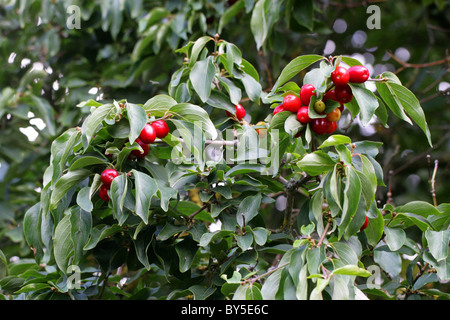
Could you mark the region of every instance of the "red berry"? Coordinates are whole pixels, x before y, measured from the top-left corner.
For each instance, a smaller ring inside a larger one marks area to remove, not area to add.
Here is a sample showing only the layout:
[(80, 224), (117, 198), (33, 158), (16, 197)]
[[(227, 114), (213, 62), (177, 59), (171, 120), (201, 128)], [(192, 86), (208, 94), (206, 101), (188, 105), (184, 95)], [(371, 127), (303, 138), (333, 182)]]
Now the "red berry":
[(317, 119), (313, 119), (311, 123), (311, 127), (312, 131), (319, 135), (324, 134), (327, 130), (328, 123), (326, 119), (324, 118), (315, 118)]
[(108, 196), (109, 185), (105, 184), (102, 184), (99, 190), (99, 197), (106, 202), (108, 202), (110, 200), (109, 195)]
[(148, 124), (146, 124), (142, 130), (139, 136), (139, 139), (143, 141), (145, 143), (149, 144), (155, 141), (156, 137), (156, 131), (152, 125)]
[(364, 83), (369, 77), (369, 71), (366, 67), (359, 65), (355, 65), (357, 66), (353, 66), (348, 69), (349, 75), (349, 82), (356, 83)]
[[(236, 106), (235, 104), (236, 112), (236, 117), (239, 121), (243, 119), (245, 117), (246, 113), (246, 112), (243, 106), (239, 104), (237, 104)], [(233, 117), (233, 116), (230, 112), (226, 111), (227, 116), (229, 117)]]
[(274, 115), (280, 112), (286, 111), (284, 108), (283, 104), (280, 104), (280, 105), (276, 107), (273, 111), (273, 115)]
[(301, 103), (306, 106), (309, 106), (311, 98), (311, 96), (315, 95), (316, 97), (316, 91), (315, 87), (311, 84), (306, 84), (301, 87), (300, 94)]
[(365, 221), (363, 225), (361, 226), (360, 231), (363, 231), (366, 227), (367, 229), (368, 223), (369, 225), (369, 220), (367, 216), (365, 217)]
[(324, 94), (324, 96), (322, 100), (324, 101), (324, 102), (331, 99), (331, 100), (336, 101), (336, 98), (335, 91), (336, 90), (332, 89), (328, 91)]
[(336, 85), (335, 89), (335, 93), (337, 101), (343, 103), (347, 103), (351, 101), (353, 97), (352, 91), (349, 85), (347, 84), (343, 85)]
[(101, 174), (101, 180), (105, 185), (109, 185), (112, 183), (113, 179), (117, 177), (119, 175), (117, 171), (114, 169), (105, 169)]
[(333, 82), (337, 85), (343, 85), (349, 82), (349, 73), (347, 69), (347, 68), (339, 66), (331, 73), (331, 78)]
[(131, 154), (137, 157), (138, 158), (142, 158), (146, 156), (149, 152), (149, 145), (145, 143), (138, 138), (135, 142), (139, 144), (143, 150), (143, 152), (142, 152), (139, 150), (133, 150), (132, 149)]
[(331, 134), (335, 132), (337, 128), (337, 122), (335, 121), (328, 121), (327, 119), (327, 127), (325, 133), (327, 134)]
[(305, 124), (311, 122), (312, 119), (309, 116), (308, 112), (308, 108), (307, 106), (303, 106), (298, 110), (297, 115), (297, 120), (303, 124)]
[(238, 120), (242, 120), (245, 117), (246, 113), (246, 112), (243, 106), (239, 104), (238, 104), (234, 107), (236, 107), (236, 116)]
[(161, 139), (165, 137), (169, 132), (169, 128), (167, 124), (164, 120), (159, 120), (152, 122), (151, 126), (152, 126), (156, 133), (156, 136)]
[(285, 110), (295, 113), (299, 110), (301, 106), (301, 102), (300, 98), (295, 95), (291, 94), (289, 94), (285, 96), (283, 100), (283, 105)]

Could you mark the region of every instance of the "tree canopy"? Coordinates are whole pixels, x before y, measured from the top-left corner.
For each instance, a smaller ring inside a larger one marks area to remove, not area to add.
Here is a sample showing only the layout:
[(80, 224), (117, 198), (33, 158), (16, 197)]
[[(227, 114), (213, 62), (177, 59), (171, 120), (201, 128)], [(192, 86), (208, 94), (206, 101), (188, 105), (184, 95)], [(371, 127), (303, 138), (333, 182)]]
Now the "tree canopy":
[[(38, 1), (5, 1), (0, 7), (0, 56), (3, 62), (0, 79), (0, 298), (5, 299), (357, 299), (448, 299), (449, 187), (449, 105), (448, 4), (442, 0), (402, 1), (292, 1), (288, 0), (188, 1)], [(272, 112), (291, 94), (299, 96), (303, 84), (314, 84), (317, 93), (307, 105), (310, 118), (319, 119), (339, 107), (339, 102), (323, 97), (334, 85), (331, 74), (338, 65), (363, 65), (370, 71), (370, 81), (349, 84), (353, 99), (343, 105), (337, 130), (331, 135), (317, 135), (310, 124), (302, 124), (292, 112)], [(152, 142), (146, 158), (132, 158), (144, 148), (136, 142), (145, 124), (160, 119), (167, 121), (171, 133)], [(109, 203), (98, 198), (102, 170), (111, 166), (120, 173), (108, 189)], [(239, 149), (246, 161), (238, 164), (239, 152), (231, 165), (216, 155)], [(81, 275), (81, 288), (70, 287), (73, 273)], [(236, 118), (235, 104), (243, 105), (246, 117)], [(325, 112), (316, 111), (313, 104), (323, 100)], [(366, 229), (360, 231), (365, 216), (370, 220)]]

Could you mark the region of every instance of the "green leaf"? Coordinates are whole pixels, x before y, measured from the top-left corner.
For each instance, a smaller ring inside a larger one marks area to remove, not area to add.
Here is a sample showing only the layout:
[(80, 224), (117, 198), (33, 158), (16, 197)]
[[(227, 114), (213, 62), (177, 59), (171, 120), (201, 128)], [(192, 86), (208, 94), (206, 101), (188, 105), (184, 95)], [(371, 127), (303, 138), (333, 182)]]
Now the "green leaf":
[(250, 28), (253, 34), (256, 44), (257, 51), (259, 50), (264, 43), (269, 32), (269, 28), (267, 20), (265, 11), (265, 7), (267, 0), (258, 0), (253, 9), (250, 21)]
[[(40, 239), (39, 228), (38, 229), (39, 223), (41, 206), (40, 201), (27, 210), (24, 217), (23, 224), (23, 231), (27, 244), (36, 249), (36, 261), (39, 261), (43, 254), (42, 244)], [(6, 260), (5, 263), (6, 266)]]
[(358, 207), (361, 197), (361, 182), (357, 174), (355, 169), (351, 167), (345, 167), (346, 176), (343, 180), (345, 186), (344, 191), (344, 198), (342, 210), (342, 214), (341, 221), (339, 225), (339, 233), (338, 237), (339, 239), (343, 236), (350, 224), (358, 209)]
[(305, 27), (310, 31), (312, 31), (314, 26), (314, 5), (313, 0), (302, 0), (304, 1), (296, 2), (293, 9), (293, 15), (298, 24), (299, 24)]
[(253, 243), (253, 237), (252, 233), (248, 232), (243, 235), (238, 235), (236, 236), (237, 244), (241, 249), (242, 251), (246, 251), (250, 248)]
[(302, 129), (304, 125), (298, 121), (296, 114), (292, 114), (292, 112), (287, 118), (284, 124), (284, 128), (285, 132), (286, 132), (293, 137)]
[(418, 125), (422, 130), (425, 134), (428, 140), (430, 146), (432, 147), (431, 135), (426, 121), (425, 115), (423, 111), (417, 98), (410, 90), (403, 86), (395, 83), (389, 83), (394, 93), (400, 102), (403, 108), (406, 112)]
[(352, 143), (351, 139), (347, 136), (341, 135), (331, 135), (333, 136), (329, 136), (318, 148), (318, 149), (322, 149), (328, 147), (334, 146), (342, 144), (350, 144)]
[(181, 103), (176, 105), (175, 105), (170, 108), (170, 112), (172, 112), (183, 119), (192, 123), (196, 125), (209, 134), (209, 138), (213, 140), (217, 138), (217, 131), (207, 112), (202, 108), (196, 105), (188, 103)]
[(216, 72), (216, 68), (213, 61), (212, 56), (207, 58), (196, 62), (191, 71), (189, 75), (189, 78), (193, 87), (195, 91), (203, 102), (205, 103), (208, 99), (210, 95), (211, 91), (212, 82), (215, 76)]
[(198, 57), (205, 46), (209, 41), (213, 40), (213, 38), (209, 36), (204, 36), (199, 38), (198, 38), (195, 42), (192, 48), (191, 55), (189, 58), (189, 66), (191, 67), (195, 66), (194, 65), (197, 61)]
[(53, 170), (52, 177), (52, 182), (55, 183), (60, 177), (66, 165), (69, 156), (73, 154), (73, 150), (75, 146), (79, 143), (78, 138), (80, 137), (81, 133), (74, 128), (72, 128), (67, 130), (52, 142), (51, 149), (51, 161)]
[(248, 224), (259, 212), (259, 207), (262, 199), (262, 195), (259, 193), (253, 196), (248, 196), (242, 200), (242, 201), (239, 206), (236, 214), (236, 218), (239, 226), (243, 227), (243, 226)]
[(149, 162), (145, 162), (144, 166), (151, 174), (155, 180), (158, 187), (158, 195), (161, 200), (160, 205), (163, 210), (167, 212), (169, 206), (169, 202), (171, 198), (176, 197), (178, 191), (171, 187), (168, 183), (169, 179), (167, 171), (163, 166), (157, 164), (153, 164)]
[(374, 256), (374, 260), (382, 269), (388, 273), (391, 278), (394, 278), (400, 274), (401, 270), (401, 266), (402, 260), (400, 254), (396, 252), (390, 252), (388, 251), (375, 249), (373, 252)]
[(91, 199), (91, 187), (88, 186), (83, 188), (78, 192), (77, 196), (76, 201), (80, 208), (87, 212), (92, 212), (93, 208), (93, 205)]
[(90, 236), (83, 249), (86, 251), (95, 248), (98, 243), (102, 240), (113, 235), (118, 232), (119, 232), (123, 230), (118, 224), (108, 225), (100, 224), (95, 226), (91, 229), (91, 233)]
[(376, 96), (372, 92), (361, 85), (349, 83), (351, 89), (354, 97), (359, 106), (360, 112), (360, 118), (362, 126), (367, 126), (370, 122), (375, 112), (378, 107), (378, 100)]
[(245, 1), (243, 0), (239, 0), (226, 10), (220, 18), (219, 23), (218, 29), (218, 33), (221, 34), (224, 26), (225, 26), (243, 9), (245, 5)]
[(318, 55), (304, 55), (295, 58), (285, 66), (272, 89), (271, 92), (272, 93), (276, 92), (280, 86), (281, 86), (303, 70), (304, 69), (314, 63), (325, 58)]
[(404, 244), (406, 240), (406, 235), (404, 230), (403, 229), (395, 228), (391, 228), (386, 226), (385, 228), (384, 226), (384, 231), (386, 235), (385, 239), (388, 246), (391, 251), (396, 251), (400, 249)]
[(373, 202), (370, 209), (368, 217), (369, 219), (369, 223), (366, 229), (363, 230), (367, 238), (369, 244), (374, 247), (377, 245), (382, 237), (384, 230), (384, 221), (383, 217), (381, 213), (377, 207), (376, 202)]
[(113, 213), (114, 218), (117, 220), (120, 227), (124, 223), (128, 215), (124, 207), (127, 192), (128, 184), (128, 180), (125, 174), (121, 174), (114, 179), (111, 184), (110, 191), (110, 198), (112, 203)]
[[(66, 273), (70, 262), (73, 264), (77, 264), (83, 253), (83, 247), (86, 243), (91, 230), (92, 221), (90, 214), (80, 209), (70, 211), (57, 225), (53, 236), (54, 246), (54, 254), (56, 263), (62, 272)], [(69, 259), (73, 256), (73, 260)]]
[(357, 65), (362, 65), (362, 64), (359, 60), (349, 57), (345, 56), (341, 56), (342, 61), (351, 67)]
[(82, 156), (78, 157), (74, 160), (70, 166), (69, 171), (74, 171), (88, 166), (97, 165), (107, 165), (108, 161), (105, 159), (101, 157), (97, 156), (85, 155), (87, 156)]
[[(228, 92), (229, 100), (231, 103), (228, 102), (226, 105), (227, 105), (226, 109), (230, 112), (235, 112), (235, 105), (239, 104), (242, 97), (242, 93), (241, 89), (237, 86), (230, 80), (227, 78), (223, 77), (219, 77), (219, 82), (224, 86), (226, 91)], [(214, 93), (219, 93), (215, 91), (212, 91), (210, 97), (207, 102), (209, 104)], [(228, 97), (225, 98), (228, 99)]]
[(322, 151), (315, 151), (315, 152), (307, 154), (298, 162), (297, 161), (297, 166), (308, 174), (312, 176), (316, 176), (324, 173), (333, 169), (336, 163), (330, 156)]
[(139, 136), (142, 130), (147, 122), (147, 114), (143, 107), (132, 103), (127, 102), (126, 106), (127, 114), (128, 119), (130, 124), (130, 130), (128, 138), (130, 143), (133, 143)]
[(85, 179), (91, 175), (91, 171), (86, 169), (77, 169), (79, 170), (70, 171), (65, 174), (56, 182), (53, 190), (51, 194), (50, 203), (50, 210), (54, 210), (58, 205), (60, 201), (67, 193), (71, 189), (75, 186), (80, 182)]
[(258, 285), (254, 283), (250, 283), (250, 284), (247, 288), (245, 294), (245, 299), (248, 300), (263, 300), (263, 297), (261, 291), (258, 286)]
[(275, 114), (272, 118), (270, 122), (269, 130), (278, 129), (284, 129), (284, 124), (286, 120), (292, 113), (288, 111), (282, 111), (284, 112), (279, 112)]
[(82, 128), (82, 132), (86, 138), (86, 142), (89, 144), (93, 136), (98, 130), (100, 126), (103, 122), (105, 120), (115, 112), (118, 112), (114, 104), (105, 104), (101, 106), (96, 108), (86, 119), (83, 123)]
[(161, 94), (153, 97), (146, 102), (143, 106), (146, 112), (150, 112), (152, 116), (162, 116), (172, 107), (177, 104), (177, 101), (171, 97), (167, 95), (163, 95)]
[(442, 231), (438, 231), (426, 230), (425, 233), (425, 237), (427, 240), (429, 250), (431, 254), (436, 260), (438, 263), (448, 258), (448, 253), (450, 233), (450, 229)]
[(260, 98), (262, 91), (262, 87), (260, 83), (256, 80), (249, 74), (244, 72), (240, 77), (236, 77), (240, 79), (250, 100), (254, 102), (258, 102)]
[(157, 186), (153, 178), (146, 174), (137, 170), (133, 169), (132, 173), (135, 180), (136, 192), (136, 213), (143, 221), (146, 225), (148, 222), (148, 217), (150, 205), (152, 197), (156, 194), (157, 190)]
[(333, 275), (339, 274), (342, 275), (348, 275), (355, 276), (368, 277), (372, 275), (368, 270), (361, 268), (356, 265), (348, 265), (341, 267), (334, 270), (332, 272)]
[(194, 258), (199, 248), (197, 244), (191, 237), (188, 237), (183, 240), (175, 245), (175, 250), (178, 256), (179, 260), (179, 271), (183, 273), (189, 270), (194, 262)]

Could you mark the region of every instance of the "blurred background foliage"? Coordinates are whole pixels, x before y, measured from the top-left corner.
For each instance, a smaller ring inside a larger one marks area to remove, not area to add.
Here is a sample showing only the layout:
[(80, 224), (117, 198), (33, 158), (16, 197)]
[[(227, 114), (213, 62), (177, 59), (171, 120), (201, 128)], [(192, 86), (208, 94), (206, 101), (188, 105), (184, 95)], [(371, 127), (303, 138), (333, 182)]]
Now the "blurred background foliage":
[[(49, 162), (51, 141), (68, 128), (79, 125), (89, 109), (75, 107), (78, 103), (92, 98), (103, 102), (126, 98), (129, 102), (142, 103), (158, 93), (167, 93), (172, 73), (182, 65), (184, 56), (177, 49), (203, 35), (216, 35), (238, 46), (246, 59), (258, 69), (263, 90), (270, 89), (284, 66), (295, 57), (302, 54), (349, 55), (365, 64), (374, 76), (386, 71), (395, 72), (404, 84), (412, 90), (421, 102), (431, 131), (434, 148), (430, 148), (424, 135), (417, 126), (411, 126), (395, 117), (389, 117), (388, 129), (376, 122), (362, 129), (357, 120), (340, 127), (355, 141), (362, 139), (384, 142), (378, 159), (384, 168), (386, 187), (379, 190), (377, 199), (383, 204), (390, 201), (398, 205), (414, 200), (432, 201), (430, 190), (430, 175), (437, 160), (436, 192), (438, 203), (449, 202), (449, 165), (450, 161), (449, 54), (450, 17), (449, 2), (442, 0), (400, 1), (328, 1), (259, 0), (219, 1), (206, 0), (184, 1), (106, 0), (102, 1), (2, 0), (0, 8), (0, 141), (0, 248), (8, 258), (32, 258), (33, 254), (26, 244), (22, 232), (22, 222), (25, 211), (39, 200), (44, 171)], [(248, 115), (246, 120), (253, 124), (264, 119), (270, 112), (269, 106), (243, 101)], [(380, 29), (369, 29), (367, 22), (374, 12), (367, 12), (368, 6), (373, 4), (380, 9)]]

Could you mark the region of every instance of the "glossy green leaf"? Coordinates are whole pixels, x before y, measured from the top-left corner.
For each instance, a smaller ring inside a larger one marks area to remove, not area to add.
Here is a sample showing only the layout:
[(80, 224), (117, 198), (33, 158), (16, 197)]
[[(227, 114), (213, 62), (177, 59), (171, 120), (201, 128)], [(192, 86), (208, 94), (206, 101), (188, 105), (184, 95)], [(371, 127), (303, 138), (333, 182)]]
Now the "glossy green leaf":
[(129, 119), (130, 129), (128, 138), (130, 143), (133, 143), (139, 136), (142, 130), (147, 122), (147, 114), (143, 107), (132, 103), (127, 102), (126, 106), (128, 121)]
[(236, 218), (239, 226), (243, 227), (244, 226), (248, 224), (259, 212), (259, 208), (261, 201), (262, 197), (260, 193), (257, 194), (253, 196), (249, 196), (242, 200), (241, 204), (239, 205), (238, 210), (236, 214)]
[(152, 197), (156, 194), (157, 190), (157, 186), (154, 180), (148, 175), (142, 172), (133, 169), (132, 173), (135, 180), (136, 194), (136, 214), (142, 219), (144, 223), (148, 224), (148, 218), (150, 205)]
[(386, 235), (385, 237), (386, 243), (389, 247), (391, 251), (396, 251), (400, 249), (402, 247), (406, 240), (406, 235), (404, 230), (403, 229), (395, 228), (391, 228), (386, 226), (385, 228), (384, 226), (384, 231)]
[(341, 221), (339, 227), (339, 239), (343, 236), (350, 224), (350, 223), (357, 212), (359, 203), (361, 198), (361, 182), (357, 174), (355, 169), (351, 167), (346, 167), (346, 177), (342, 180), (345, 186), (344, 191), (344, 196)]
[(193, 87), (195, 91), (203, 102), (206, 102), (210, 96), (212, 83), (216, 73), (216, 68), (211, 57), (203, 60), (197, 61), (193, 67), (189, 75), (189, 78)]
[(63, 175), (55, 184), (54, 189), (51, 194), (50, 203), (50, 210), (55, 209), (58, 205), (61, 199), (66, 195), (68, 191), (74, 187), (83, 180), (90, 176), (92, 174), (90, 170), (84, 169), (77, 169), (79, 170), (70, 171)]
[(361, 124), (366, 127), (372, 119), (375, 112), (378, 107), (378, 100), (372, 92), (361, 85), (349, 83), (351, 89), (353, 94), (353, 98), (355, 99), (359, 106)]
[(325, 58), (318, 55), (303, 55), (295, 58), (284, 67), (274, 85), (271, 91), (272, 94), (277, 91), (279, 87), (286, 83), (288, 81), (303, 70), (314, 63)]
[(308, 174), (312, 176), (316, 176), (324, 173), (333, 169), (335, 165), (335, 161), (327, 154), (322, 151), (314, 151), (316, 152), (306, 154), (298, 163), (297, 161), (297, 166)]

